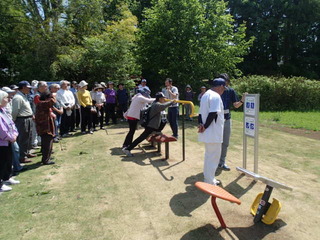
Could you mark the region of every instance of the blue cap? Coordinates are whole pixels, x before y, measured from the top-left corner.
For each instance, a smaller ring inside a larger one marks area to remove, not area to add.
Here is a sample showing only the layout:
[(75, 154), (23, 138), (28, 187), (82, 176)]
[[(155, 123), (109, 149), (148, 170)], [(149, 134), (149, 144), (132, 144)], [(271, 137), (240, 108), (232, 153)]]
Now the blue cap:
[(216, 78), (212, 80), (211, 79), (210, 83), (212, 87), (224, 86), (225, 88), (226, 84), (226, 83), (224, 79), (222, 78)]
[(33, 88), (28, 81), (22, 81), (18, 83), (18, 87), (20, 88), (24, 87)]

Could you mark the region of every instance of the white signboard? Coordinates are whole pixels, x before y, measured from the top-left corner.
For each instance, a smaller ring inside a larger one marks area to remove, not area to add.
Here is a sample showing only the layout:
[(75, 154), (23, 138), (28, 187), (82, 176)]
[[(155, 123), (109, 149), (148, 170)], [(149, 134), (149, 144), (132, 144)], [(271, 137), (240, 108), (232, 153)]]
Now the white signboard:
[(248, 96), (247, 98), (246, 96), (245, 103), (245, 114), (248, 115), (255, 116), (256, 112), (256, 107), (257, 107), (255, 99), (255, 97)]
[(255, 119), (254, 117), (250, 117), (246, 116), (245, 119), (245, 133), (246, 135), (251, 137), (255, 137)]

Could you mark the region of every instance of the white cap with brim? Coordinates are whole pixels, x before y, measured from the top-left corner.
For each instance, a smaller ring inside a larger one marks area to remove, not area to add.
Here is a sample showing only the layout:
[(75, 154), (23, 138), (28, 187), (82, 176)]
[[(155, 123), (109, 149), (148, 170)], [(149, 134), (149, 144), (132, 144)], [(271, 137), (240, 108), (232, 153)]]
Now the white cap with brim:
[(16, 91), (11, 89), (8, 87), (4, 87), (0, 90), (7, 92), (8, 93), (15, 93)]
[(83, 87), (88, 85), (89, 84), (85, 81), (83, 80), (78, 84), (80, 88), (84, 88)]

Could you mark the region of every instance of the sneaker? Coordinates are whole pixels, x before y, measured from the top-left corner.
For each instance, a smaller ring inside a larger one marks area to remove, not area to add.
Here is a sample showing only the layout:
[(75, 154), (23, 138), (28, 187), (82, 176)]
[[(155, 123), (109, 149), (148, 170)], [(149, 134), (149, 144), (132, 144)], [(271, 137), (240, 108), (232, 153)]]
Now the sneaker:
[(5, 192), (13, 190), (12, 189), (12, 188), (4, 184), (3, 184), (1, 188), (0, 187), (0, 192)]
[(226, 171), (230, 171), (230, 166), (229, 168), (226, 164), (220, 165), (219, 163), (219, 168), (221, 168), (221, 169)]
[(59, 139), (55, 138), (53, 140), (54, 143), (59, 143)]
[(221, 181), (216, 179), (213, 180), (213, 185), (217, 186), (221, 185)]
[(133, 157), (133, 155), (130, 151), (130, 149), (129, 151), (126, 147), (122, 149), (123, 153), (127, 155), (125, 156), (132, 157)]
[(9, 185), (13, 185), (20, 184), (20, 181), (16, 180), (12, 178), (11, 178), (8, 180), (4, 181), (4, 184)]
[(80, 133), (85, 134), (87, 133), (84, 131)]
[(42, 164), (45, 165), (52, 165), (56, 163), (53, 161), (49, 161), (45, 163)]
[(91, 130), (88, 132), (91, 134), (93, 134), (93, 131)]
[(27, 158), (32, 158), (37, 157), (37, 154), (28, 153), (27, 156)]

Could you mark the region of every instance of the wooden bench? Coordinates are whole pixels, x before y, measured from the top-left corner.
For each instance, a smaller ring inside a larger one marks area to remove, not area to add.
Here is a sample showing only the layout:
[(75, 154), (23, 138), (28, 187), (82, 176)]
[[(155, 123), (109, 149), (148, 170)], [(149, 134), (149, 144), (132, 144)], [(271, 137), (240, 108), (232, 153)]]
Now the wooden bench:
[(169, 159), (169, 142), (173, 142), (178, 140), (175, 137), (169, 136), (162, 134), (160, 135), (152, 135), (146, 139), (149, 143), (150, 141), (153, 147), (155, 142), (156, 144), (157, 142), (157, 152), (161, 153), (161, 143), (165, 143), (165, 160)]
[(229, 201), (233, 203), (237, 203), (239, 206), (241, 203), (241, 201), (237, 198), (222, 188), (221, 187), (202, 182), (196, 182), (195, 185), (197, 188), (206, 193), (212, 196), (211, 198), (211, 202), (214, 210), (218, 218), (222, 228), (226, 228), (227, 227), (225, 223), (218, 207), (216, 203), (216, 198), (218, 198)]

